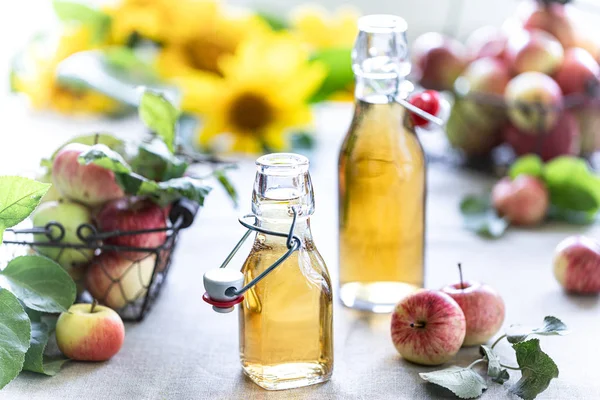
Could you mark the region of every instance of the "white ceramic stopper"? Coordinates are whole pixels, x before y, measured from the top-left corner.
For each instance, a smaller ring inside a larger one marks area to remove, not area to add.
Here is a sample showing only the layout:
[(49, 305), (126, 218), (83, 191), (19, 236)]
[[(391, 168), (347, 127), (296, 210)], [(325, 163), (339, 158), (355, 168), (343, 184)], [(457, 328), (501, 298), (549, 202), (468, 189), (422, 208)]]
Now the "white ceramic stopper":
[[(218, 268), (206, 272), (203, 279), (206, 292), (211, 299), (217, 301), (230, 301), (234, 300), (239, 296), (229, 296), (225, 293), (227, 289), (233, 287), (237, 290), (243, 288), (244, 276), (240, 271), (229, 268)], [(213, 309), (218, 312), (223, 313), (231, 312), (234, 307), (224, 308), (220, 308), (213, 305)]]

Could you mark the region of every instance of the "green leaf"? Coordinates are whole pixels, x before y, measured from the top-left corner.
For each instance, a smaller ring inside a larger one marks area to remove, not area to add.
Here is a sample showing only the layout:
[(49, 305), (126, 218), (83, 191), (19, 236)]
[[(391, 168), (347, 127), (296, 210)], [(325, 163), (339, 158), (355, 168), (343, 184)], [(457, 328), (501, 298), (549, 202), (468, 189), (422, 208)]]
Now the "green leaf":
[(488, 376), (490, 376), (494, 382), (502, 384), (510, 378), (507, 370), (501, 367), (500, 358), (492, 348), (486, 345), (480, 346), (480, 351), (481, 355), (487, 359), (488, 363)]
[(124, 46), (111, 46), (102, 50), (106, 62), (110, 67), (119, 69), (130, 74), (135, 74), (139, 79), (150, 82), (156, 82), (158, 79), (156, 71), (150, 63), (140, 58), (134, 49)]
[(180, 198), (184, 197), (196, 202), (201, 206), (204, 204), (204, 199), (212, 189), (203, 184), (200, 180), (188, 177), (181, 177), (162, 182), (144, 181), (136, 194), (150, 196), (159, 204), (164, 206), (171, 203)]
[(17, 298), (10, 291), (0, 289), (0, 341), (1, 345), (0, 350), (0, 389), (4, 387), (18, 375), (22, 369), (26, 353), (29, 346), (31, 331), (31, 327), (28, 316)]
[(118, 138), (113, 135), (105, 133), (93, 133), (95, 134), (83, 135), (77, 136), (72, 138), (59, 147), (51, 156), (51, 160), (53, 160), (58, 152), (67, 145), (73, 143), (78, 143), (87, 145), (92, 146), (96, 144), (101, 144), (105, 145), (114, 151), (122, 155), (124, 154), (125, 150), (125, 142)]
[(139, 109), (139, 115), (144, 124), (152, 131), (159, 135), (165, 142), (170, 152), (174, 151), (176, 128), (177, 120), (179, 116), (179, 111), (162, 95), (156, 92), (149, 90), (145, 90), (141, 98)]
[(451, 391), (460, 398), (467, 399), (479, 397), (487, 387), (484, 378), (473, 370), (469, 368), (465, 368), (454, 366), (442, 370), (419, 374), (421, 378), (429, 382), (443, 387)]
[(303, 131), (298, 131), (300, 132), (295, 132), (291, 135), (290, 140), (291, 145), (292, 149), (297, 150), (310, 150), (314, 148), (316, 144), (316, 141), (313, 134), (311, 132)]
[(5, 269), (0, 272), (10, 285), (10, 289), (28, 308), (49, 313), (67, 311), (75, 300), (76, 292), (76, 286), (69, 274), (57, 263), (45, 257), (34, 255), (28, 255), (15, 258), (9, 262)]
[(111, 19), (110, 16), (97, 9), (95, 9), (79, 2), (75, 2), (60, 0), (53, 0), (54, 13), (63, 21), (70, 22), (78, 22), (91, 28), (93, 33), (94, 42), (100, 42), (104, 40), (109, 31), (111, 23)]
[(268, 24), (273, 31), (279, 31), (286, 30), (289, 26), (287, 21), (283, 17), (279, 16), (267, 11), (263, 11), (259, 10), (260, 11), (256, 11), (256, 15)]
[(339, 91), (348, 90), (354, 84), (354, 76), (351, 64), (351, 48), (338, 48), (336, 49), (325, 49), (317, 52), (311, 57), (311, 61), (318, 62), (322, 64), (326, 67), (328, 72), (326, 77), (318, 91), (311, 97), (310, 102), (314, 103), (323, 101), (329, 98), (333, 94)]
[(239, 206), (238, 205), (238, 196), (237, 192), (235, 188), (223, 170), (217, 170), (213, 172), (217, 180), (225, 190), (233, 202), (235, 207)]
[(510, 168), (508, 174), (513, 180), (520, 175), (526, 175), (541, 178), (543, 177), (544, 169), (544, 164), (540, 157), (536, 155), (527, 155), (519, 158), (513, 164)]
[(185, 161), (177, 157), (170, 152), (167, 146), (161, 138), (156, 137), (147, 143), (143, 143), (139, 146), (138, 153), (131, 161), (131, 165), (134, 172), (152, 180), (161, 181), (182, 177), (187, 169), (188, 165)]
[(532, 329), (518, 325), (514, 325), (510, 326), (507, 335), (507, 340), (511, 343), (517, 343), (526, 340), (528, 336), (533, 335), (549, 336), (556, 335), (564, 336), (569, 333), (567, 326), (558, 318), (551, 316), (546, 316), (544, 319), (544, 325), (539, 328)]
[(15, 176), (0, 176), (0, 240), (1, 242), (4, 230), (14, 226), (26, 219), (32, 213), (51, 186), (50, 184), (43, 183), (27, 178)]
[(531, 400), (536, 398), (538, 394), (546, 390), (549, 385), (551, 380), (559, 376), (559, 372), (558, 368), (552, 359), (540, 349), (539, 339), (532, 339), (527, 341), (513, 344), (516, 354), (517, 362), (520, 366), (522, 375), (521, 379), (510, 388), (510, 392), (526, 400)]
[(564, 156), (555, 159), (546, 164), (544, 171), (544, 179), (549, 191), (551, 204), (561, 209), (596, 214), (600, 208), (600, 180), (588, 167), (584, 160), (577, 158)]
[(96, 144), (86, 151), (80, 154), (78, 158), (79, 163), (82, 164), (87, 165), (92, 163), (109, 170), (119, 173), (128, 173), (133, 172), (131, 168), (123, 158), (121, 155), (102, 144)]
[(69, 360), (64, 357), (47, 357), (44, 353), (50, 337), (51, 329), (49, 326), (42, 322), (31, 322), (31, 335), (30, 346), (25, 356), (23, 370), (29, 371), (52, 376), (58, 373), (63, 364)]
[(485, 238), (496, 238), (501, 237), (509, 226), (509, 222), (505, 219), (498, 216), (492, 207), (489, 199), (489, 195), (481, 196), (475, 196), (471, 195), (465, 197), (460, 204), (460, 210), (463, 216), (463, 221), (465, 228), (472, 231)]

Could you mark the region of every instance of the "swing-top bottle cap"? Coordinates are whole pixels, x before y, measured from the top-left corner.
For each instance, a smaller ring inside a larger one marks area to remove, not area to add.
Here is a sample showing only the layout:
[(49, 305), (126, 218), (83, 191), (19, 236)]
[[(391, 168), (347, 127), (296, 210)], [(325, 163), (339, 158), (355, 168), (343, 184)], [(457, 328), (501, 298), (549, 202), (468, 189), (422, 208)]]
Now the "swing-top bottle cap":
[(233, 311), (233, 306), (242, 300), (244, 296), (228, 295), (228, 289), (233, 288), (237, 291), (243, 288), (244, 276), (240, 271), (229, 268), (218, 268), (206, 272), (203, 277), (204, 285), (206, 292), (203, 298), (206, 302), (212, 305), (214, 310), (220, 313), (227, 313)]
[(359, 34), (356, 40), (352, 54), (353, 70), (356, 75), (373, 79), (402, 79), (410, 73), (411, 67), (406, 36), (407, 24), (405, 20), (398, 16), (382, 14), (362, 16), (358, 21)]

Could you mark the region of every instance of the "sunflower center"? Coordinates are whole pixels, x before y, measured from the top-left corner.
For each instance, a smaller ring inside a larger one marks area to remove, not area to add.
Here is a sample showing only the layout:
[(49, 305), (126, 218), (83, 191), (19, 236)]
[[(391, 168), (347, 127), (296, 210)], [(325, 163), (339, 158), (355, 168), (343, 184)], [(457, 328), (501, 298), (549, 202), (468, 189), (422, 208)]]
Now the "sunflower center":
[(232, 102), (229, 111), (229, 119), (233, 125), (242, 130), (253, 131), (259, 130), (267, 125), (273, 118), (273, 108), (264, 98), (252, 93), (243, 93)]

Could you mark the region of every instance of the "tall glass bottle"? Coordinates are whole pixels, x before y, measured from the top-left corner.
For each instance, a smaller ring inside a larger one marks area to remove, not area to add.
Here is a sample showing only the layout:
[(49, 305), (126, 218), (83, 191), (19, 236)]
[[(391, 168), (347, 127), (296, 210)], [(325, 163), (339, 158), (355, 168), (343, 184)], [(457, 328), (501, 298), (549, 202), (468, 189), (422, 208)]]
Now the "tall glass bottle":
[(394, 100), (397, 96), (405, 97), (412, 86), (405, 78), (410, 71), (406, 34), (406, 24), (403, 19), (390, 15), (371, 15), (359, 19), (359, 33), (353, 53), (353, 67), (356, 79), (356, 101), (354, 117), (341, 149), (339, 159), (339, 255), (340, 297), (345, 306), (375, 312), (389, 312), (400, 299), (413, 290), (423, 286), (424, 272), (425, 192), (426, 177), (424, 152), (414, 130), (410, 114)]
[[(256, 161), (257, 171), (252, 199), (252, 210), (257, 217), (259, 226), (272, 231), (289, 232), (293, 214), (292, 208), (296, 209), (298, 215), (294, 233), (302, 240), (302, 247), (246, 293), (240, 308), (240, 357), (244, 373), (262, 388), (273, 390), (294, 388), (326, 381), (331, 377), (333, 367), (332, 320), (332, 288), (327, 268), (312, 239), (309, 218), (314, 213), (314, 201), (311, 180), (308, 172), (309, 162), (305, 157), (294, 154), (283, 153), (263, 156)], [(286, 238), (257, 233), (252, 250), (242, 269), (246, 284), (272, 264), (287, 251)]]

